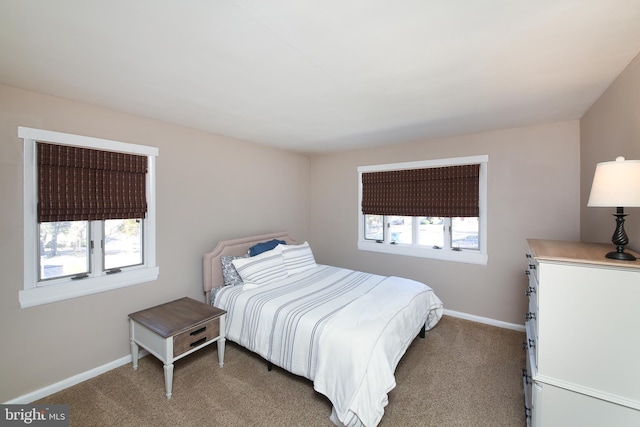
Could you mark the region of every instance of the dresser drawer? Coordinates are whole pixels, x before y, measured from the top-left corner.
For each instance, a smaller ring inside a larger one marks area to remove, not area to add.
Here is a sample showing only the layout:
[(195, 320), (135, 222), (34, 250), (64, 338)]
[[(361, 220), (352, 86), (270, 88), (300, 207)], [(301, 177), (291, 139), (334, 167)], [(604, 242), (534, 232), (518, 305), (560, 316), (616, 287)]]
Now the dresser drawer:
[(529, 271), (530, 278), (534, 279), (537, 284), (538, 280), (538, 263), (533, 257), (531, 253), (527, 253), (526, 255), (527, 263), (528, 263), (527, 268), (528, 273)]
[(531, 375), (535, 377), (537, 373), (538, 365), (537, 332), (538, 331), (534, 329), (535, 327), (533, 322), (528, 322), (525, 324), (526, 336), (526, 340), (523, 344), (523, 349), (527, 351), (527, 355), (530, 360), (530, 364), (529, 371)]
[(525, 326), (527, 326), (527, 331), (529, 331), (530, 336), (528, 337), (537, 341), (539, 336), (538, 333), (538, 316), (539, 316), (537, 304), (536, 300), (530, 299), (529, 302), (529, 311), (525, 315)]
[(174, 358), (205, 343), (218, 338), (220, 334), (220, 327), (219, 318), (216, 318), (209, 321), (201, 323), (193, 327), (186, 331), (174, 336), (173, 345), (173, 352)]
[(528, 257), (527, 261), (528, 263), (525, 272), (528, 278), (527, 290), (525, 290), (525, 294), (528, 298), (529, 302), (530, 311), (537, 312), (538, 303), (539, 287), (537, 271), (538, 272), (537, 262)]
[(533, 411), (533, 381), (532, 376), (531, 361), (529, 357), (529, 352), (527, 352), (526, 363), (526, 367), (523, 371), (523, 387), (525, 404), (524, 406), (526, 423), (527, 427), (531, 426), (531, 419)]
[(525, 291), (525, 295), (527, 296), (529, 304), (529, 311), (537, 313), (538, 309), (538, 285), (536, 281), (530, 277), (527, 289)]
[(537, 276), (537, 268), (530, 268), (531, 265), (535, 266), (535, 263), (531, 264), (530, 262), (527, 266), (526, 273), (528, 277), (528, 286), (526, 291), (526, 295), (530, 298), (538, 299), (538, 290), (539, 286)]

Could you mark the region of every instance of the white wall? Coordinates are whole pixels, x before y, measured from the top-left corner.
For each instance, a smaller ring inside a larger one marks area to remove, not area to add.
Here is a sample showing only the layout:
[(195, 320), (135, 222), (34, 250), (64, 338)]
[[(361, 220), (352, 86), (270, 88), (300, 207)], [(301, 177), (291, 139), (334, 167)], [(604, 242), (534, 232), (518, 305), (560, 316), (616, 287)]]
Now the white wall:
[[(580, 151), (578, 120), (553, 124), (465, 135), (369, 149), (344, 152), (314, 157), (311, 164), (311, 241), (316, 255), (321, 262), (387, 275), (402, 275), (429, 284), (442, 299), (447, 309), (515, 324), (523, 324), (526, 310), (525, 285), (525, 255), (527, 238), (579, 240)], [(482, 266), (359, 251), (357, 247), (358, 203), (358, 166), (476, 155), (488, 154), (488, 265)]]
[[(597, 162), (612, 161), (618, 156), (623, 156), (629, 160), (640, 160), (640, 55), (638, 55), (587, 112), (580, 121), (581, 144), (581, 237), (583, 241), (611, 243), (611, 237), (615, 228), (615, 219), (611, 214), (615, 212), (615, 208), (598, 208), (586, 207)], [(640, 208), (625, 208), (625, 212), (629, 214), (626, 218), (625, 229), (630, 241), (629, 248), (640, 252)]]
[[(2, 339), (2, 353), (0, 357), (0, 402), (4, 402), (123, 357), (129, 354), (127, 314), (184, 296), (202, 300), (202, 254), (212, 248), (218, 240), (285, 230), (302, 239), (308, 239), (309, 187), (309, 158), (304, 156), (75, 102), (0, 85), (0, 272), (0, 328)], [(160, 154), (157, 161), (157, 228), (159, 279), (154, 282), (61, 302), (25, 309), (19, 308), (18, 293), (23, 284), (22, 142), (17, 136), (18, 125), (159, 147)]]

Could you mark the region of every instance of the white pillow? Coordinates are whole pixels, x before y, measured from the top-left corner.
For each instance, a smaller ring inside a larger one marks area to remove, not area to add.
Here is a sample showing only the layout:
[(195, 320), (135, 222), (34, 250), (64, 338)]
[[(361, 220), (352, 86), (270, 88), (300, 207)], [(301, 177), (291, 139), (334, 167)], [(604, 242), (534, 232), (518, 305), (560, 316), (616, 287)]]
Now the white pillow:
[(249, 283), (257, 285), (263, 285), (276, 280), (287, 277), (288, 274), (284, 264), (284, 259), (282, 254), (279, 249), (273, 249), (252, 257), (246, 258), (233, 259), (232, 263), (245, 284)]
[(316, 267), (317, 265), (313, 253), (307, 241), (299, 245), (278, 245), (277, 249), (281, 249), (280, 250), (284, 259), (284, 265), (289, 275), (305, 271)]

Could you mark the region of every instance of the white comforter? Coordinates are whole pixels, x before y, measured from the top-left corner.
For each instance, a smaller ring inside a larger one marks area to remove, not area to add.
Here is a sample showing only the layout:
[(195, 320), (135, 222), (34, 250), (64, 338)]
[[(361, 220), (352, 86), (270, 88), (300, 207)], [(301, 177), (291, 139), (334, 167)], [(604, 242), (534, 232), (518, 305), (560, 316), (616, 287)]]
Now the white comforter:
[(381, 276), (328, 266), (319, 265), (314, 269), (299, 273), (277, 282), (246, 290), (239, 286), (223, 288), (216, 296), (215, 305), (227, 311), (227, 338), (245, 347), (284, 369), (312, 380), (316, 390), (329, 398), (333, 405), (331, 420), (338, 425), (375, 427), (380, 421), (388, 402), (387, 393), (395, 387), (394, 371), (400, 359), (423, 325), (428, 329), (436, 325), (443, 313), (442, 302), (427, 285), (407, 279)]

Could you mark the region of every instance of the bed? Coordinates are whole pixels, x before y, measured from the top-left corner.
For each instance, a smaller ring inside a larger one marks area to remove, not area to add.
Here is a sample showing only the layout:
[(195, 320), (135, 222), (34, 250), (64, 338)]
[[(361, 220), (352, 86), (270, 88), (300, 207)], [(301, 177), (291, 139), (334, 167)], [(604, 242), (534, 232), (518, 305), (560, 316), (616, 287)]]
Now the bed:
[(382, 418), (388, 401), (387, 394), (396, 386), (394, 374), (397, 364), (415, 338), (436, 325), (443, 315), (443, 304), (430, 287), (420, 282), (398, 277), (387, 277), (317, 263), (310, 244), (298, 242), (286, 232), (281, 232), (220, 242), (203, 257), (204, 289), (208, 303), (227, 311), (226, 338), (258, 354), (267, 361), (269, 368), (274, 365), (311, 380), (315, 390), (327, 397), (333, 406), (330, 418), (336, 426), (376, 426)]

